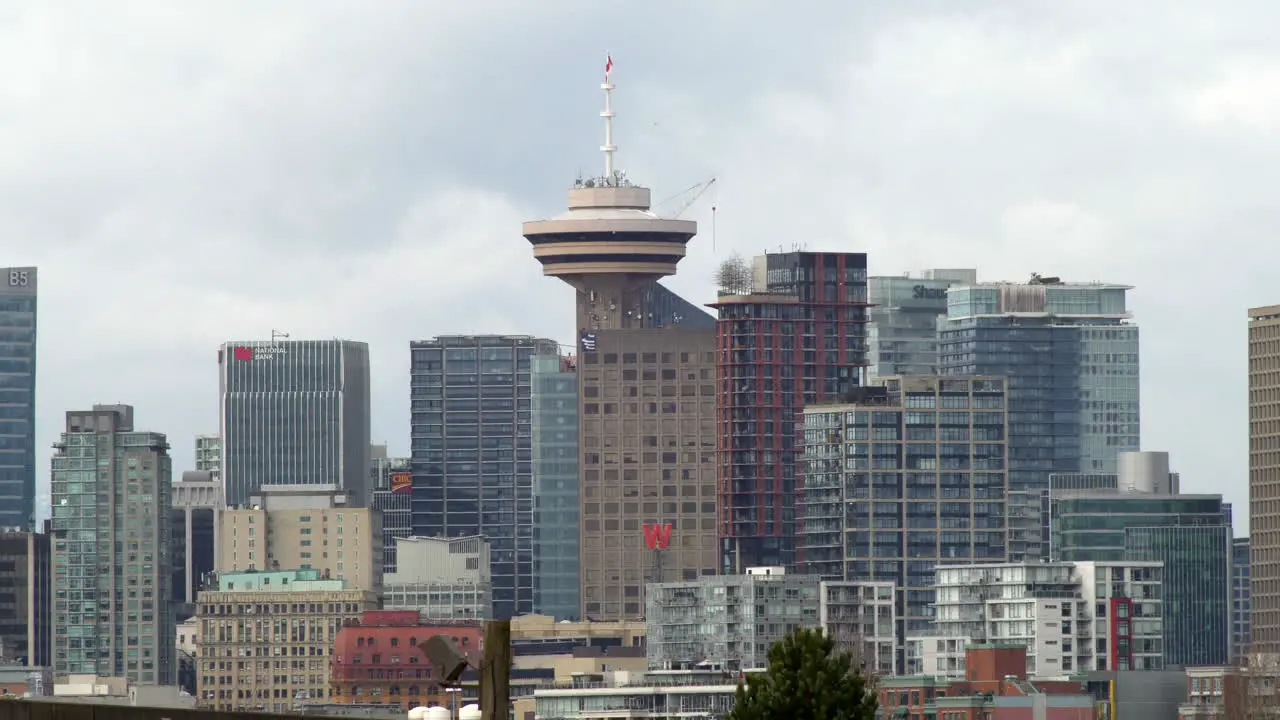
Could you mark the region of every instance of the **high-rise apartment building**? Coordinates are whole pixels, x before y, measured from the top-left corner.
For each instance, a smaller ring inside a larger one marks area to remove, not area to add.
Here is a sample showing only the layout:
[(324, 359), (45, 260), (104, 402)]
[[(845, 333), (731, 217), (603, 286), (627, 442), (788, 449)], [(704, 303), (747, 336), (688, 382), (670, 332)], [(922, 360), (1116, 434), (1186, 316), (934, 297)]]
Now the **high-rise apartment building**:
[(866, 362), (867, 282), (865, 253), (790, 252), (764, 255), (755, 259), (751, 288), (722, 288), (717, 301), (717, 412), (721, 562), (722, 572), (735, 573), (748, 566), (795, 565), (798, 518), (795, 503), (803, 488), (797, 478), (802, 474), (803, 432), (802, 413), (805, 406), (831, 402), (858, 385)]
[(904, 593), (898, 616), (903, 620), (901, 642), (932, 629), (934, 565), (1004, 561), (1006, 550), (1005, 506), (1008, 420), (1005, 378), (952, 376), (882, 377), (883, 386), (863, 387), (851, 395), (847, 404), (815, 406), (805, 409), (805, 483), (799, 506), (802, 520), (801, 546), (806, 572), (830, 580), (892, 582)]
[(948, 289), (948, 316), (940, 327), (940, 366), (943, 374), (1004, 376), (1008, 378), (1010, 423), (1009, 452), (1009, 483), (1014, 490), (1047, 488), (1050, 473), (1115, 472), (1118, 452), (1139, 450), (1139, 328), (1131, 323), (1125, 300), (1129, 285), (1065, 283), (1056, 278), (1033, 277), (1029, 283), (985, 283)]
[(382, 586), (383, 569), (381, 514), (375, 509), (353, 507), (345, 490), (312, 486), (264, 486), (251, 498), (248, 507), (226, 509), (221, 514), (217, 537), (219, 544), (217, 559), (219, 573), (289, 569), (320, 570), (324, 577), (344, 581), (347, 587), (357, 589), (376, 589)]
[(533, 612), (533, 557), (532, 366), (535, 356), (560, 357), (556, 341), (525, 336), (444, 336), (411, 343), (411, 442), (413, 477), (413, 535), (421, 537), (464, 537), (483, 534), (491, 543), (495, 614), (498, 619)]
[(243, 506), (262, 485), (315, 485), (337, 487), (349, 492), (352, 505), (367, 506), (371, 422), (369, 352), (367, 343), (333, 339), (314, 341), (248, 341), (224, 343), (219, 351), (221, 405), (220, 434), (222, 448), (220, 466), (227, 506)]
[(195, 436), (195, 471), (208, 473), (211, 480), (221, 483), (221, 474), (220, 470), (222, 457), (222, 443), (219, 435), (201, 434)]
[(1245, 657), (1249, 651), (1250, 639), (1250, 611), (1251, 607), (1250, 596), (1251, 589), (1250, 576), (1250, 541), (1248, 537), (1233, 539), (1232, 592), (1232, 649), (1231, 660), (1235, 662)]
[(731, 671), (768, 668), (768, 652), (777, 642), (798, 629), (820, 627), (820, 580), (812, 576), (788, 574), (781, 567), (751, 568), (741, 574), (703, 577), (693, 581), (654, 584), (646, 597), (646, 649), (649, 667), (656, 670), (687, 670), (709, 666)]
[(965, 644), (1005, 643), (1027, 646), (1026, 673), (1049, 677), (1069, 676), (1093, 670), (1160, 670), (1166, 666), (1162, 650), (1165, 625), (1171, 615), (1161, 592), (1165, 571), (1158, 562), (1127, 561), (1059, 563), (985, 564), (962, 567), (943, 565), (937, 568), (936, 630), (941, 637), (963, 639)]
[(52, 502), (54, 606), (54, 672), (122, 677), (143, 685), (172, 685), (176, 683), (175, 623), (171, 582), (171, 502), (172, 468), (165, 434), (135, 430), (133, 407), (125, 405), (95, 405), (92, 410), (66, 412), (66, 423), (52, 460)]
[(540, 356), (533, 359), (532, 392), (532, 428), (533, 486), (534, 613), (554, 616), (559, 620), (579, 619), (581, 611), (579, 559), (579, 501), (578, 390), (576, 358)]
[[(690, 579), (717, 571), (715, 495), (715, 335), (712, 317), (659, 286), (658, 279), (675, 273), (688, 241), (697, 233), (696, 222), (659, 216), (651, 210), (650, 190), (635, 184), (613, 166), (611, 84), (606, 80), (606, 162), (603, 176), (578, 180), (568, 192), (568, 211), (552, 219), (525, 222), (522, 229), (546, 275), (559, 278), (575, 289), (579, 356), (578, 380), (580, 471), (582, 618), (606, 620), (643, 618), (645, 582), (662, 579)], [(651, 528), (655, 550), (645, 550), (645, 528)]]
[[(220, 573), (216, 590), (200, 592), (196, 612), (197, 703), (202, 707), (225, 711), (255, 710), (280, 713), (293, 711), (296, 702), (328, 698), (335, 643), (341, 630), (378, 606), (377, 593), (367, 589), (353, 589), (341, 580), (325, 578), (315, 569)], [(173, 635), (166, 639), (173, 645)]]
[(51, 613), (53, 609), (51, 567), (51, 546), (49, 534), (14, 530), (0, 530), (0, 664), (36, 667), (49, 667), (52, 663)]
[(956, 285), (972, 285), (977, 283), (977, 271), (973, 269), (938, 269), (924, 271), (920, 275), (886, 276), (869, 277), (867, 282), (870, 307), (868, 314), (868, 381), (874, 383), (878, 378), (899, 375), (935, 375), (939, 373), (937, 320), (947, 314), (947, 288)]
[(37, 350), (37, 269), (33, 267), (0, 268), (0, 329), (5, 341), (0, 347), (0, 403), (5, 408), (0, 420), (0, 528), (36, 530), (36, 464), (35, 459), (36, 425), (35, 406)]
[(1249, 484), (1250, 510), (1251, 652), (1280, 656), (1280, 305), (1249, 308), (1248, 321)]

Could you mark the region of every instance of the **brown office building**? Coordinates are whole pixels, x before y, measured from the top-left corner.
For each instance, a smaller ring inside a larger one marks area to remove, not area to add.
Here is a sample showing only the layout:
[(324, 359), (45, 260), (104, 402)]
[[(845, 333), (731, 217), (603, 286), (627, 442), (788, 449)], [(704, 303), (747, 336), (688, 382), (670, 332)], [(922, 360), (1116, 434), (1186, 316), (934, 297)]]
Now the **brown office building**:
[(1280, 654), (1280, 305), (1249, 309), (1248, 348), (1249, 429), (1250, 433), (1249, 494), (1251, 560), (1251, 653)]
[[(635, 185), (612, 166), (612, 117), (607, 98), (613, 86), (606, 83), (605, 173), (602, 177), (578, 180), (568, 192), (568, 211), (552, 219), (524, 223), (523, 231), (546, 275), (560, 278), (576, 289), (579, 365), (580, 539), (582, 616), (586, 619), (614, 620), (643, 618), (645, 582), (688, 579), (715, 572), (718, 563), (716, 538), (715, 340), (714, 317), (658, 284), (658, 279), (673, 274), (698, 226), (692, 221), (663, 217), (651, 211), (649, 189)], [(659, 549), (646, 548), (646, 525), (650, 539)]]

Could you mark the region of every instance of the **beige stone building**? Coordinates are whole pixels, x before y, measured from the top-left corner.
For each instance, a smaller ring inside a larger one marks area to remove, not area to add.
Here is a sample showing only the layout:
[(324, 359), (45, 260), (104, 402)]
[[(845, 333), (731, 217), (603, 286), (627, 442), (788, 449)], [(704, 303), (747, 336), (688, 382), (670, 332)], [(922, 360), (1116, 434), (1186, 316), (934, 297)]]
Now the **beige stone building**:
[(334, 488), (318, 486), (263, 486), (249, 507), (229, 509), (221, 514), (219, 534), (218, 571), (222, 573), (285, 568), (316, 569), (325, 577), (345, 581), (349, 588), (374, 589), (382, 586), (383, 539), (380, 512), (376, 509), (347, 507), (347, 494)]
[(201, 592), (197, 604), (196, 663), (197, 699), (200, 706), (220, 710), (290, 711), (296, 701), (311, 701), (328, 697), (331, 653), (339, 629), (358, 620), (366, 610), (377, 609), (378, 597), (372, 590), (352, 589), (341, 580), (323, 578), (319, 569), (279, 571), (261, 571), (220, 574), (218, 590)]
[(1251, 653), (1280, 654), (1280, 305), (1250, 308), (1248, 314), (1249, 492), (1251, 575)]

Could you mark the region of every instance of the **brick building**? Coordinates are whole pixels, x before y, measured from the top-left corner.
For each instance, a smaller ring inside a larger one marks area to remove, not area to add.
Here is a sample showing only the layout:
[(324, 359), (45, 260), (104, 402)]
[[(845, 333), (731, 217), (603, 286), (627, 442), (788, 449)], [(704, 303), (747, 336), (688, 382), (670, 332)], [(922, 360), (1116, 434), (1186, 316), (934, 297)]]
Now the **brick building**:
[(463, 653), (469, 656), (479, 653), (481, 633), (480, 627), (472, 623), (423, 624), (416, 610), (372, 610), (364, 612), (359, 622), (340, 629), (335, 641), (330, 684), (330, 697), (335, 703), (368, 705), (372, 704), (398, 706), (406, 710), (421, 706), (449, 706), (435, 670), (422, 649), (428, 639), (437, 635), (448, 635)]
[(1027, 679), (1025, 645), (982, 644), (966, 648), (965, 676), (963, 680), (950, 681), (930, 676), (882, 678), (878, 691), (880, 706), (887, 717), (923, 720), (927, 717), (939, 720), (1019, 720), (1035, 717), (1047, 720), (1092, 720), (1095, 712), (1095, 702), (1080, 682), (1062, 680), (1048, 681)]

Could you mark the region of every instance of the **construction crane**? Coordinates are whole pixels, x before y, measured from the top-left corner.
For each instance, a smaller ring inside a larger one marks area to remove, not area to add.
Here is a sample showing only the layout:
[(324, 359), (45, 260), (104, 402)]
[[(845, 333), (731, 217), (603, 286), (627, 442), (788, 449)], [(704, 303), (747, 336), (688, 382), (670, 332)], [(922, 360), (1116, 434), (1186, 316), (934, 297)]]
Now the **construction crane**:
[(662, 218), (677, 219), (682, 215), (708, 191), (716, 183), (717, 178), (713, 177), (700, 183), (693, 185), (659, 204), (659, 208), (678, 201), (673, 210), (662, 214)]

